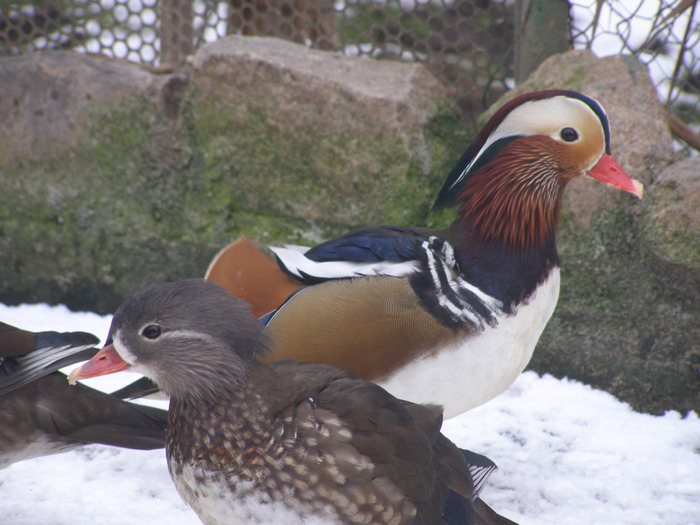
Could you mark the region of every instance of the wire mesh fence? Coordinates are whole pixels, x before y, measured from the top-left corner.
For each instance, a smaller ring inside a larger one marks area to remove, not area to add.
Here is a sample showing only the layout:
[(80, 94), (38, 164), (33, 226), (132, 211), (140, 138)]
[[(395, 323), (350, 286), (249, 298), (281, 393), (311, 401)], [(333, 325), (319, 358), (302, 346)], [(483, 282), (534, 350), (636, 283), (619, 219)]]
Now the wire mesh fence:
[[(17, 55), (45, 49), (69, 49), (106, 55), (154, 66), (178, 66), (201, 44), (229, 34), (260, 35), (283, 38), (318, 49), (341, 51), (347, 55), (423, 62), (450, 89), (465, 120), (472, 119), (514, 84), (514, 52), (518, 31), (512, 0), (192, 0), (50, 0), (29, 2), (1, 0), (0, 5), (0, 55)], [(695, 0), (570, 0), (570, 44), (575, 48), (590, 48), (599, 56), (617, 53), (635, 54), (649, 67), (662, 101), (678, 119), (697, 129), (700, 124), (700, 24)]]
[(606, 0), (571, 0), (572, 9), (571, 40), (574, 48), (592, 49), (597, 55), (622, 54), (634, 55), (647, 65), (660, 97), (669, 111), (671, 128), (676, 135), (700, 151), (697, 134), (700, 129), (700, 11), (697, 7), (697, 0), (626, 0), (622, 1)]

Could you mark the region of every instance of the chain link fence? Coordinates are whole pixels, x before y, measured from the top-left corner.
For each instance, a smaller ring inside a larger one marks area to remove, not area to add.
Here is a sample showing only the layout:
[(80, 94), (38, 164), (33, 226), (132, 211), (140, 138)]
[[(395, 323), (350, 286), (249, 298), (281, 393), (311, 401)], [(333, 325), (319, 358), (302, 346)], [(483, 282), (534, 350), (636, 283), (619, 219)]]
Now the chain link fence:
[[(192, 0), (61, 0), (28, 2), (0, 0), (0, 55), (17, 55), (45, 49), (74, 49), (82, 52), (97, 53), (161, 68), (178, 66), (201, 44), (229, 34), (260, 35), (283, 38), (318, 49), (341, 51), (347, 55), (423, 62), (451, 90), (465, 120), (471, 120), (513, 85), (516, 24), (513, 0)], [(661, 99), (676, 118), (676, 124), (693, 137), (692, 129), (700, 126), (700, 23), (695, 0), (570, 0), (570, 42), (574, 48), (590, 48), (599, 56), (617, 53), (634, 54), (649, 66)]]
[(602, 0), (571, 0), (571, 39), (574, 49), (591, 49), (599, 56), (613, 54), (629, 54), (637, 56), (648, 67), (660, 98), (669, 112), (669, 124), (675, 136), (697, 151), (700, 151), (698, 136), (700, 129), (700, 11), (697, 0)]

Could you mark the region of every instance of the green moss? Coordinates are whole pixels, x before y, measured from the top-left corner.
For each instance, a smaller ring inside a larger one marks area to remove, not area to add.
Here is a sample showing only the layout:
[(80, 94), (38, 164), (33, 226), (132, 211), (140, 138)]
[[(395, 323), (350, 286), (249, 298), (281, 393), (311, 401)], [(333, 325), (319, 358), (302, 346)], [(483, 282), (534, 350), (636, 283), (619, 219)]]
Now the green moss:
[(589, 226), (582, 225), (565, 212), (557, 238), (562, 268), (562, 281), (559, 301), (553, 318), (542, 336), (530, 366), (537, 371), (574, 378), (608, 390), (641, 410), (659, 413), (672, 407), (682, 411), (690, 410), (697, 401), (697, 393), (692, 393), (692, 384), (698, 380), (690, 374), (688, 352), (697, 351), (697, 320), (700, 310), (697, 298), (681, 301), (671, 285), (672, 275), (655, 272), (642, 252), (639, 223), (623, 197), (614, 207), (600, 211)]
[[(244, 232), (255, 239), (263, 236), (273, 242), (297, 242), (306, 239), (316, 240), (341, 234), (354, 227), (382, 223), (416, 225), (426, 223), (432, 201), (452, 164), (464, 147), (461, 127), (450, 108), (443, 108), (426, 127), (424, 133), (406, 141), (401, 136), (389, 134), (384, 130), (362, 129), (351, 137), (341, 133), (329, 133), (315, 125), (297, 125), (291, 133), (278, 127), (261, 102), (252, 100), (242, 113), (245, 119), (220, 111), (215, 102), (199, 101), (186, 112), (187, 129), (197, 150), (203, 152), (195, 158), (193, 169), (202, 173), (216, 204), (227, 214), (226, 234)], [(244, 228), (241, 224), (241, 216), (259, 217), (259, 228), (250, 219)]]
[[(113, 107), (94, 107), (92, 123), (79, 147), (58, 153), (52, 157), (28, 160), (13, 166), (2, 166), (1, 184), (16, 186), (0, 188), (0, 194), (17, 196), (1, 205), (0, 220), (3, 225), (3, 241), (12, 246), (12, 250), (4, 250), (0, 258), (3, 265), (16, 268), (16, 273), (2, 292), (10, 298), (24, 290), (24, 297), (67, 302), (72, 307), (110, 311), (123, 295), (144, 284), (168, 276), (169, 252), (174, 244), (190, 237), (189, 227), (181, 220), (186, 213), (186, 197), (197, 185), (172, 167), (181, 162), (171, 153), (172, 137), (162, 134), (167, 124), (152, 104), (145, 100), (136, 100)], [(93, 294), (75, 295), (74, 288), (88, 289), (91, 281), (100, 292), (98, 299)], [(46, 299), (36, 280), (50, 281), (52, 299)], [(172, 266), (181, 271), (196, 260), (182, 261), (176, 258)]]
[(649, 250), (655, 253), (661, 258), (671, 264), (681, 264), (689, 267), (700, 268), (700, 231), (692, 225), (692, 220), (687, 213), (683, 213), (682, 198), (676, 185), (673, 180), (653, 185), (653, 190), (647, 193), (645, 210), (646, 214), (643, 230), (643, 240)]

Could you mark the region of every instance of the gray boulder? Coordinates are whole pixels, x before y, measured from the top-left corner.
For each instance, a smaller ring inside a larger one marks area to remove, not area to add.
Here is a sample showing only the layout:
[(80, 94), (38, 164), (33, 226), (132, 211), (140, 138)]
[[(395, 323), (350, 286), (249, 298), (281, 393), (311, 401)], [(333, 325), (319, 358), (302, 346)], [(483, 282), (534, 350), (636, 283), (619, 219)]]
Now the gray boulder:
[(74, 308), (110, 313), (125, 295), (150, 282), (203, 275), (211, 256), (232, 239), (244, 233), (260, 243), (310, 242), (366, 223), (385, 220), (400, 223), (425, 223), (434, 190), (464, 144), (464, 137), (454, 132), (460, 126), (442, 86), (419, 64), (372, 61), (315, 51), (277, 39), (230, 37), (204, 47), (193, 57), (191, 70), (176, 74), (158, 74), (122, 61), (68, 52), (39, 53), (24, 57), (0, 59), (0, 114), (9, 116), (0, 120), (0, 300), (7, 302), (33, 301), (62, 302)]
[(664, 279), (667, 285), (683, 296), (697, 299), (700, 294), (700, 158), (692, 157), (673, 164), (656, 177), (644, 210), (642, 225), (642, 246), (651, 266), (660, 278)]
[(700, 208), (698, 201), (698, 165), (695, 159), (672, 165), (673, 149), (665, 114), (644, 66), (631, 56), (615, 56), (599, 59), (584, 50), (552, 56), (515, 93), (563, 86), (596, 97), (606, 108), (612, 127), (612, 153), (628, 174), (646, 183), (645, 197), (641, 201), (589, 178), (574, 180), (567, 190), (558, 241), (562, 267), (562, 284), (558, 306), (536, 349), (530, 367), (539, 372), (570, 377), (610, 391), (639, 410), (659, 413), (672, 408), (683, 412), (700, 408), (700, 376), (694, 363), (700, 363), (700, 291), (697, 276), (700, 253)]

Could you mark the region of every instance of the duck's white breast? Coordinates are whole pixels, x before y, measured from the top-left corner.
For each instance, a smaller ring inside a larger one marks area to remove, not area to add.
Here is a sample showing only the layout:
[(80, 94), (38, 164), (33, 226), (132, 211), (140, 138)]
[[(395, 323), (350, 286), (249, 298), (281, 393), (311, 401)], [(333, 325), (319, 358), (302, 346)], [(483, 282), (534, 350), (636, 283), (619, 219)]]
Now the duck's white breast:
[(412, 361), (407, 365), (379, 384), (397, 397), (415, 402), (441, 404), (444, 408), (447, 419), (484, 403), (505, 391), (524, 369), (530, 360), (537, 342), (553, 312), (558, 298), (560, 277), (558, 268), (554, 268), (526, 303), (519, 306), (513, 314), (500, 317), (498, 324), (435, 353)]
[(186, 464), (176, 466), (171, 464), (171, 474), (177, 490), (180, 495), (206, 525), (258, 525), (342, 525), (330, 516), (303, 515), (286, 501), (294, 495), (282, 495), (276, 500), (271, 500), (267, 493), (248, 480), (230, 479), (225, 483), (223, 475), (206, 471), (199, 467)]

